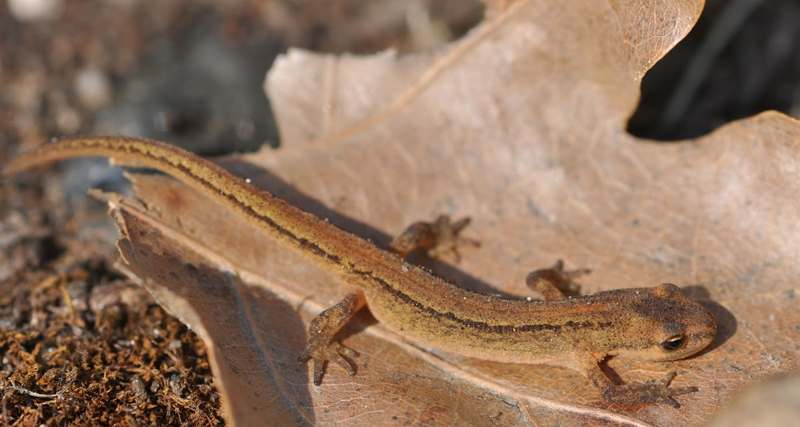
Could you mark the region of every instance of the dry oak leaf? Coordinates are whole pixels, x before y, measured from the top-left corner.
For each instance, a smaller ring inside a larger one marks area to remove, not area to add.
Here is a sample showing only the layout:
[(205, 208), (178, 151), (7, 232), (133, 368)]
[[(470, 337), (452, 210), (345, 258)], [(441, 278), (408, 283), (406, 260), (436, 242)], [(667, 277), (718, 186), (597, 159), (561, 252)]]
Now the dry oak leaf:
[(702, 1), (573, 1), (565, 2), (515, 1), (493, 9), (485, 21), (464, 37), (439, 50), (403, 56), (386, 53), (363, 57), (323, 55), (294, 50), (277, 61), (265, 80), (285, 148), (227, 160), (224, 166), (302, 207), (381, 245), (407, 224), (444, 213), (474, 218), (467, 234), (482, 241), (482, 248), (464, 250), (462, 263), (433, 262), (432, 269), (463, 287), (526, 296), (525, 274), (563, 257), (569, 266), (593, 268), (594, 273), (582, 280), (585, 292), (677, 282), (714, 311), (721, 328), (717, 341), (699, 357), (671, 363), (646, 363), (615, 359), (609, 365), (626, 381), (643, 381), (677, 369), (676, 386), (697, 385), (701, 391), (681, 398), (682, 410), (663, 405), (609, 406), (578, 372), (548, 366), (490, 363), (414, 346), (364, 316), (344, 333), (344, 344), (360, 352), (357, 375), (351, 378), (336, 366), (329, 368), (322, 387), (311, 386), (307, 366), (295, 362), (305, 340), (304, 326), (318, 311), (336, 302), (346, 289), (339, 280), (182, 185), (158, 176), (134, 176), (139, 201), (110, 198), (125, 237), (120, 246), (127, 269), (144, 283), (166, 307), (206, 338), (229, 422), (244, 425), (260, 422), (365, 425), (408, 424), (439, 425), (551, 425), (555, 424), (702, 425), (742, 387), (765, 377), (799, 368), (800, 312), (796, 308), (800, 221), (800, 123), (773, 111), (731, 124), (701, 139), (658, 145), (627, 135), (624, 124), (636, 105), (642, 74), (689, 31), (702, 9)]

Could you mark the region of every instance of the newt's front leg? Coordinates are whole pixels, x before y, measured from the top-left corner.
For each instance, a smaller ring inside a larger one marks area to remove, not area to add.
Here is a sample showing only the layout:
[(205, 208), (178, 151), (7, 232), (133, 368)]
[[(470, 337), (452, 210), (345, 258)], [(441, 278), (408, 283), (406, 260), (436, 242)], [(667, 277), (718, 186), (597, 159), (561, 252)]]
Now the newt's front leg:
[[(606, 354), (595, 354), (588, 350), (578, 357), (578, 368), (584, 372), (589, 379), (602, 393), (604, 400), (611, 403), (665, 403), (677, 408), (681, 406), (674, 397), (698, 391), (697, 387), (691, 387), (669, 388), (670, 384), (676, 375), (673, 371), (660, 380), (653, 380), (641, 383), (615, 384), (601, 368), (606, 359)], [(546, 301), (553, 301), (565, 299), (568, 294), (577, 294), (580, 288), (573, 280), (592, 271), (588, 269), (565, 270), (563, 261), (559, 259), (553, 267), (534, 271), (529, 274), (526, 280), (527, 286), (543, 296)]]
[(604, 400), (610, 403), (665, 403), (675, 408), (679, 408), (681, 404), (674, 398), (677, 396), (697, 392), (698, 388), (693, 386), (685, 387), (671, 388), (670, 383), (676, 377), (676, 372), (670, 372), (661, 379), (648, 381), (639, 383), (615, 384), (602, 369), (601, 365), (605, 362), (605, 357), (588, 354), (582, 360), (583, 367), (587, 376), (596, 387), (601, 390)]
[(336, 335), (350, 320), (354, 315), (366, 305), (366, 301), (363, 292), (357, 291), (347, 295), (337, 304), (325, 310), (312, 320), (309, 326), (306, 349), (298, 359), (302, 362), (313, 361), (313, 381), (316, 386), (320, 385), (328, 361), (332, 361), (344, 369), (352, 376), (356, 373), (354, 363), (348, 359), (357, 356), (356, 352), (342, 345), (334, 339)]

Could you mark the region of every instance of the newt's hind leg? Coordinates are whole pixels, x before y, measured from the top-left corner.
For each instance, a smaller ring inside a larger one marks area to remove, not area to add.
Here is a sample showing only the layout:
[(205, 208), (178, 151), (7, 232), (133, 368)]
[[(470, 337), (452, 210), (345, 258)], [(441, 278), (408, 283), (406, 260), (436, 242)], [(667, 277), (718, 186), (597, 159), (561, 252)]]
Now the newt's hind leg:
[(303, 362), (312, 361), (313, 367), (313, 383), (320, 386), (327, 363), (332, 361), (347, 371), (350, 376), (355, 375), (355, 365), (350, 359), (357, 356), (356, 352), (342, 345), (338, 341), (334, 341), (335, 336), (366, 303), (363, 292), (358, 291), (349, 294), (337, 304), (325, 310), (312, 320), (309, 326), (306, 349), (297, 360)]
[(580, 285), (574, 282), (574, 279), (590, 273), (591, 269), (564, 270), (564, 264), (563, 260), (558, 260), (553, 267), (534, 271), (529, 274), (526, 279), (527, 286), (532, 290), (542, 295), (545, 300), (560, 300), (580, 293)]
[(470, 224), (470, 218), (466, 217), (452, 223), (449, 215), (441, 215), (433, 222), (417, 222), (410, 225), (399, 235), (394, 239), (390, 245), (391, 250), (403, 256), (420, 249), (426, 251), (429, 256), (439, 257), (447, 253), (452, 253), (458, 263), (461, 257), (458, 250), (460, 245), (467, 244), (472, 246), (479, 247), (481, 243), (476, 240), (460, 236), (460, 232)]

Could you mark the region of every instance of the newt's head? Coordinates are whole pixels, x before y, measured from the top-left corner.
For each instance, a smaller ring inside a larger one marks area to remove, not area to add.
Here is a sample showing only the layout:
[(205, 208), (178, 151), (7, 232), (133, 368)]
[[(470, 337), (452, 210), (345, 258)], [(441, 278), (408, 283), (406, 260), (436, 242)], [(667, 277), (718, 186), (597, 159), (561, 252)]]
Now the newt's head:
[(643, 338), (638, 345), (620, 349), (615, 353), (623, 356), (642, 360), (659, 361), (667, 361), (681, 359), (697, 353), (708, 346), (713, 340), (717, 331), (717, 325), (713, 317), (706, 308), (684, 295), (678, 287), (672, 284), (663, 284), (657, 287), (642, 289), (638, 293), (639, 297), (631, 301), (631, 317), (629, 327), (636, 330), (635, 335)]

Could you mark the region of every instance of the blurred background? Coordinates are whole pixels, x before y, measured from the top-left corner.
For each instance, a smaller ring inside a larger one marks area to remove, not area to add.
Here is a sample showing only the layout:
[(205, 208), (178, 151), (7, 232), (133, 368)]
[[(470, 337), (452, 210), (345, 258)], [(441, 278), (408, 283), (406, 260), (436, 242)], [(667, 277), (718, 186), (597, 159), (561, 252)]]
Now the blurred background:
[[(372, 53), (391, 48), (406, 52), (430, 49), (460, 36), (481, 21), (484, 7), (478, 0), (334, 0), (322, 2), (291, 0), (158, 1), (124, 0), (1, 0), (0, 11), (0, 161), (18, 144), (33, 145), (51, 136), (94, 133), (121, 133), (170, 140), (206, 155), (254, 149), (262, 144), (279, 145), (274, 123), (262, 87), (263, 78), (275, 57), (291, 46), (326, 52)], [(696, 29), (645, 76), (641, 105), (630, 120), (629, 131), (639, 136), (665, 141), (700, 136), (731, 120), (772, 108), (796, 115), (800, 112), (800, 6), (796, 0), (709, 0)]]
[(372, 53), (391, 48), (404, 52), (430, 48), (450, 41), (476, 25), (482, 18), (482, 5), (476, 0), (430, 0), (328, 1), (324, 2), (236, 0), (217, 1), (63, 0), (1, 0), (0, 5), (0, 84), (4, 88), (0, 96), (1, 138), (13, 144), (36, 144), (50, 136), (92, 133), (110, 133), (146, 136), (175, 142), (206, 155), (254, 149), (263, 144), (277, 145), (277, 132), (261, 85), (274, 58), (291, 46), (326, 52)]

